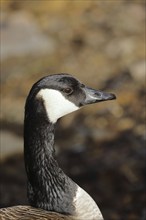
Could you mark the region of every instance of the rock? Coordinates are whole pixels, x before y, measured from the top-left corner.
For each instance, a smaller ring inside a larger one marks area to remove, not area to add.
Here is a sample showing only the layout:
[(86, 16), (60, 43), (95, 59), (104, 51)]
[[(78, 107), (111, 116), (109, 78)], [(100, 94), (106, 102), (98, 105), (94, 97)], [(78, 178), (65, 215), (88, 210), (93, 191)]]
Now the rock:
[(46, 36), (42, 33), (40, 28), (34, 19), (32, 15), (27, 12), (21, 11), (17, 12), (13, 13), (15, 14), (9, 14), (9, 16), (4, 14), (3, 17), (2, 21), (1, 38), (1, 58), (4, 59), (15, 56), (34, 55), (49, 54), (53, 52), (55, 47), (55, 40), (50, 37)]
[(136, 82), (145, 83), (146, 75), (146, 64), (145, 60), (141, 60), (139, 61), (138, 61), (134, 63), (132, 63), (134, 64), (130, 66), (131, 75), (132, 75)]
[(118, 129), (121, 131), (131, 129), (134, 127), (135, 123), (133, 119), (129, 118), (121, 118), (123, 119), (119, 119), (118, 124)]
[(1, 131), (1, 160), (3, 160), (7, 157), (16, 153), (22, 153), (23, 151), (23, 141), (21, 137), (19, 137), (8, 131)]
[(136, 46), (134, 40), (133, 41), (132, 37), (127, 37), (123, 38), (117, 38), (119, 39), (114, 38), (107, 46), (105, 50), (105, 51), (110, 58), (116, 58), (121, 56), (130, 55), (132, 54)]

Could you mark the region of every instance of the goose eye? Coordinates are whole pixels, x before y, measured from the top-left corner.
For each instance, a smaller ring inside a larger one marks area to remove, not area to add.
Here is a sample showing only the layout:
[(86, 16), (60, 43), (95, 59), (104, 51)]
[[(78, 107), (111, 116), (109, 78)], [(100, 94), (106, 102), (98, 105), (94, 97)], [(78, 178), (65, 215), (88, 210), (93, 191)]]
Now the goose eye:
[(64, 92), (68, 95), (69, 95), (74, 91), (70, 88), (67, 88), (63, 89), (63, 91)]

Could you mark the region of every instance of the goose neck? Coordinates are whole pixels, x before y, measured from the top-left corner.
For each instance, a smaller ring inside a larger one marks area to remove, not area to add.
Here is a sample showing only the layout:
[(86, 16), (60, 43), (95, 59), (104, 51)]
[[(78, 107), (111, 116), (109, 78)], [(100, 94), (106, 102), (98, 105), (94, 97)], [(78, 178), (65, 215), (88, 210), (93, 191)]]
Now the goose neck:
[(54, 145), (54, 125), (48, 122), (41, 122), (41, 124), (39, 120), (37, 125), (35, 119), (35, 126), (32, 121), (26, 119), (24, 125), (24, 156), (25, 164), (28, 180), (28, 198), (31, 205), (35, 207), (42, 208), (48, 210), (52, 210), (57, 212), (73, 214), (75, 209), (72, 205), (76, 190), (74, 182), (68, 177), (64, 173), (57, 163), (55, 154)]

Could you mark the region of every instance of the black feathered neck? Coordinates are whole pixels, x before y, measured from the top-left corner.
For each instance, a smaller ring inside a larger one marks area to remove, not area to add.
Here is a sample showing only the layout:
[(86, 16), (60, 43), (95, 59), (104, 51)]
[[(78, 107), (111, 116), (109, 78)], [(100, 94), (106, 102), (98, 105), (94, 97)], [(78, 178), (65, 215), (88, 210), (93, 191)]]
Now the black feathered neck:
[(30, 100), (29, 96), (26, 103), (25, 111), (24, 128), (24, 156), (25, 164), (28, 180), (28, 197), (30, 204), (35, 207), (41, 208), (58, 212), (63, 213), (74, 214), (73, 200), (76, 190), (76, 184), (68, 177), (67, 177), (59, 166), (56, 160), (54, 146), (54, 129), (55, 125), (50, 122), (46, 114), (45, 109), (41, 100), (35, 99), (32, 95)]

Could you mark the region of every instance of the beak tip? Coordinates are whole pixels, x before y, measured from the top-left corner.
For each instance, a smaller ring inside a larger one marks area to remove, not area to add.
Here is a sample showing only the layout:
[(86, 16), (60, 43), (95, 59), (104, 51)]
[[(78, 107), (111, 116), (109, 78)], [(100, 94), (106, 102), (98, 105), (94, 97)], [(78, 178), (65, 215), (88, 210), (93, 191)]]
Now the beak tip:
[(106, 92), (104, 92), (100, 90), (95, 90), (90, 88), (86, 88), (86, 99), (84, 103), (84, 105), (89, 104), (91, 104), (104, 101), (112, 100), (116, 99), (116, 95), (112, 93)]
[(109, 97), (109, 100), (113, 100), (116, 99), (116, 95), (112, 93), (111, 93)]

